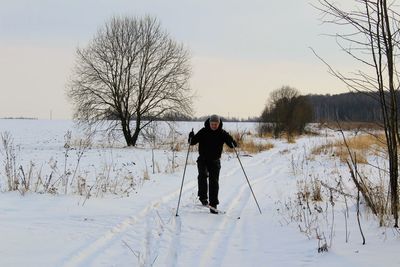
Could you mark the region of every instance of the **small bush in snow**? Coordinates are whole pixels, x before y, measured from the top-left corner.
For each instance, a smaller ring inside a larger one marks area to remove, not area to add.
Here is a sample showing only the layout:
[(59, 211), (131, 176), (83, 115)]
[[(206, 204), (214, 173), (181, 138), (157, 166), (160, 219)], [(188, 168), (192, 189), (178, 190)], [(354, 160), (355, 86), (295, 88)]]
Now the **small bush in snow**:
[(2, 149), (0, 150), (2, 153), (4, 157), (4, 169), (7, 181), (8, 189), (8, 191), (13, 191), (18, 189), (19, 181), (17, 174), (16, 158), (16, 154), (12, 136), (9, 132), (5, 132), (1, 134)]

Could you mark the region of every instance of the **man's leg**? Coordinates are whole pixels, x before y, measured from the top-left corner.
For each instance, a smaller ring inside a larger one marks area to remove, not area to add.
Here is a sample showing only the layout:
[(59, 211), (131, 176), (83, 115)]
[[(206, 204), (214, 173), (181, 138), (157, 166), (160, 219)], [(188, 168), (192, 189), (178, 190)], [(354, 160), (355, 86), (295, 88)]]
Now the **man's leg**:
[(219, 203), (218, 197), (219, 187), (219, 175), (221, 166), (220, 165), (220, 161), (218, 160), (214, 160), (216, 161), (209, 162), (207, 165), (209, 173), (209, 187), (210, 205), (214, 207), (216, 207)]
[(208, 174), (207, 167), (205, 163), (205, 162), (200, 159), (197, 160), (198, 174), (198, 195), (200, 200), (203, 204), (207, 204), (208, 199), (207, 188), (208, 190), (207, 180)]

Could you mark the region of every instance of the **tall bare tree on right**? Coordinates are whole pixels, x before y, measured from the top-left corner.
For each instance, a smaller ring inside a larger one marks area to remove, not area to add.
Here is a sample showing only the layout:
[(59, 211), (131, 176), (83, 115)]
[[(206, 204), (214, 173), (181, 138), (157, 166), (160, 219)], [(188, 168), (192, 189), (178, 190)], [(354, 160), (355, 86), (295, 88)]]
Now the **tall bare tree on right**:
[(314, 6), (323, 13), (322, 20), (325, 23), (343, 26), (343, 33), (332, 34), (341, 49), (361, 66), (351, 74), (344, 74), (332, 68), (326, 61), (316, 54), (329, 68), (330, 72), (346, 84), (352, 90), (362, 92), (376, 92), (370, 96), (375, 96), (380, 105), (383, 119), (381, 125), (385, 133), (386, 145), (389, 161), (389, 167), (391, 202), (391, 209), (395, 222), (394, 226), (398, 228), (398, 204), (399, 200), (398, 191), (398, 154), (397, 147), (400, 140), (398, 125), (398, 111), (397, 98), (399, 86), (399, 75), (396, 64), (400, 45), (400, 15), (396, 9), (395, 0), (354, 0), (354, 10), (347, 11), (338, 5), (336, 1), (328, 0), (318, 0), (318, 4)]

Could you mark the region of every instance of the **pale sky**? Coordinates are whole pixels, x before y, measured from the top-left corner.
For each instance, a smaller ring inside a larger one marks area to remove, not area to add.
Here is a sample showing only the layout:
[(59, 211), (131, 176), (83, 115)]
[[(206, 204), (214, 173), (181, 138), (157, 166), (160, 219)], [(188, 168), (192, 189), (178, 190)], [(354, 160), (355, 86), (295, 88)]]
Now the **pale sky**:
[(47, 120), (52, 115), (53, 119), (68, 119), (72, 117), (72, 107), (65, 95), (65, 86), (72, 69), (77, 46), (84, 47), (102, 25), (114, 15), (142, 16), (147, 14), (157, 17), (165, 29), (178, 41), (182, 43), (191, 51), (193, 72), (191, 86), (197, 96), (194, 100), (195, 115), (200, 116), (215, 113), (224, 116), (233, 116), (243, 118), (260, 115), (271, 91), (284, 85), (295, 87), (305, 94), (311, 93), (330, 94), (346, 92), (345, 86), (328, 74), (327, 69), (313, 54), (308, 47), (313, 47), (318, 53), (335, 66), (342, 68), (349, 68), (345, 55), (341, 54), (334, 40), (320, 35), (332, 29), (322, 25), (318, 19), (321, 15), (309, 4), (314, 0), (179, 0), (7, 0), (0, 0), (0, 117), (15, 116), (36, 117)]

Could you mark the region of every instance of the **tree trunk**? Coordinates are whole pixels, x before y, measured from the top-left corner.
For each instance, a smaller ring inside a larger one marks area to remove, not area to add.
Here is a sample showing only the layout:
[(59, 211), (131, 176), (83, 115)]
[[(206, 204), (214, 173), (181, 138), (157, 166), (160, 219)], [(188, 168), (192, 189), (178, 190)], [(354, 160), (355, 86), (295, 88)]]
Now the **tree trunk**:
[(394, 73), (395, 65), (393, 49), (393, 42), (391, 30), (390, 19), (388, 12), (387, 1), (383, 0), (384, 1), (380, 2), (382, 11), (382, 31), (386, 35), (383, 35), (384, 39), (385, 49), (387, 61), (389, 89), (390, 95), (390, 105), (389, 107), (390, 111), (389, 132), (390, 141), (389, 145), (391, 146), (389, 158), (390, 158), (389, 164), (390, 172), (390, 179), (392, 198), (392, 211), (394, 216), (395, 222), (395, 227), (398, 227), (398, 203), (399, 199), (398, 194), (398, 166), (397, 143), (398, 128), (397, 127), (397, 106), (395, 85), (394, 78)]
[(140, 130), (141, 120), (140, 116), (137, 116), (136, 121), (135, 131), (134, 132), (132, 136), (132, 145), (135, 146), (136, 146), (137, 140), (139, 136)]
[(392, 129), (390, 129), (391, 133), (389, 135), (391, 139), (390, 143), (391, 147), (389, 157), (390, 180), (391, 193), (391, 197), (392, 211), (395, 221), (395, 223), (394, 227), (398, 227), (398, 203), (399, 199), (398, 192), (398, 161), (397, 146), (397, 142), (396, 129), (393, 128), (394, 125), (392, 123)]
[(133, 142), (133, 138), (132, 137), (130, 128), (129, 123), (127, 120), (122, 118), (121, 120), (121, 124), (123, 133), (127, 146), (135, 146), (135, 142)]
[(395, 220), (395, 224), (394, 227), (398, 227), (398, 202), (399, 200), (397, 190), (398, 192), (398, 185), (397, 164), (393, 164), (392, 160), (391, 162), (390, 160), (390, 179), (391, 189), (392, 195), (391, 193), (392, 211)]

